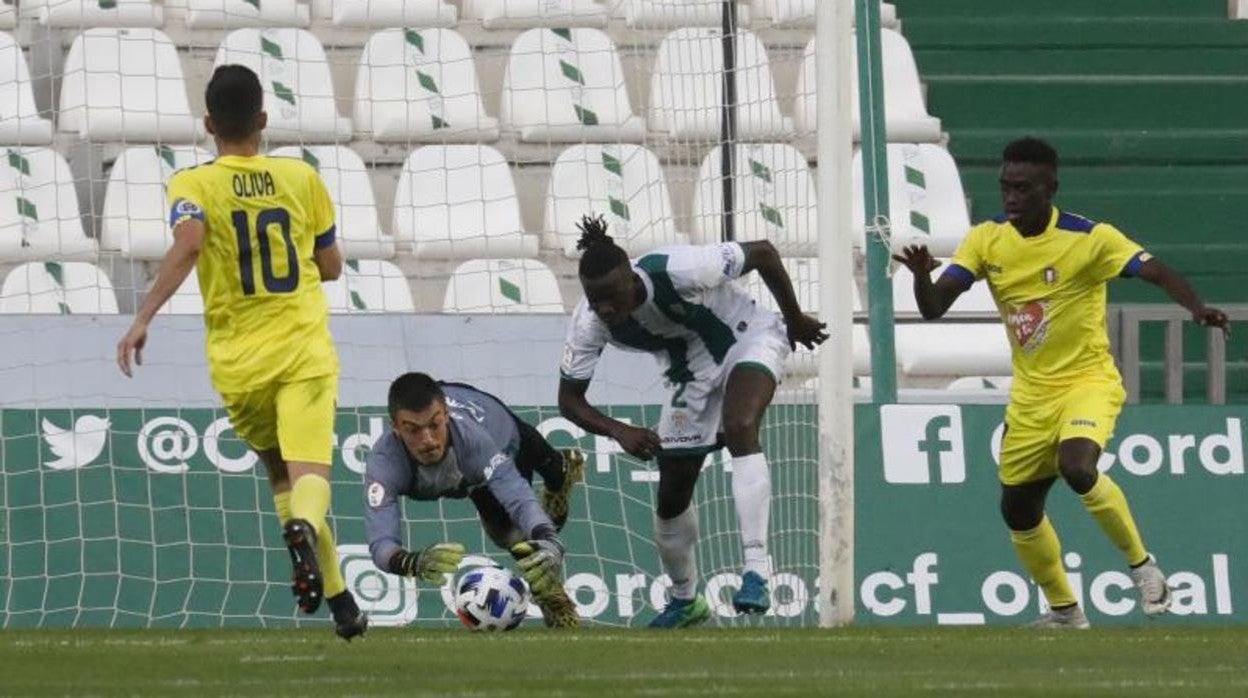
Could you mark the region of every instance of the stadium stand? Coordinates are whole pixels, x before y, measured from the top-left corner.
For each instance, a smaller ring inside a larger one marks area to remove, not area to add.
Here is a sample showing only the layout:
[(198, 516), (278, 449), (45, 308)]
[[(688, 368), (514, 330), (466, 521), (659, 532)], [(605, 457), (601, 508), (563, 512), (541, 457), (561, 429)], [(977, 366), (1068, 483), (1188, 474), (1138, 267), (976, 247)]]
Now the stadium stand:
[(302, 159), (318, 170), (335, 206), (338, 240), (345, 256), (351, 259), (389, 259), (395, 255), (395, 241), (381, 229), (375, 198), (368, 171), (359, 155), (345, 146), (310, 146), (288, 146), (271, 151), (270, 155)]
[[(40, 116), (34, 97), (27, 60), (20, 46), (9, 33), (0, 33), (0, 144), (45, 145), (52, 141), (53, 125), (51, 121)], [(0, 10), (0, 19), (6, 16)]]
[[(750, 7), (753, 17), (757, 20), (765, 20), (778, 27), (791, 27), (814, 28), (818, 0), (752, 0)], [(881, 23), (883, 27), (897, 28), (897, 11), (894, 5), (887, 3), (881, 3)]]
[[(986, 284), (977, 283), (957, 300), (946, 316), (951, 322), (915, 324), (897, 324), (896, 329), (896, 353), (899, 367), (906, 375), (919, 376), (1007, 375), (1012, 373), (1011, 349), (1004, 330), (996, 319), (997, 307)], [(893, 296), (895, 312), (900, 316), (918, 317), (919, 313), (913, 292), (913, 277), (905, 267), (899, 267), (893, 274)], [(964, 320), (968, 314), (986, 317), (992, 321), (986, 323), (956, 322), (960, 314)], [(944, 269), (944, 264), (931, 274), (936, 279)]]
[(544, 142), (581, 142), (640, 141), (646, 134), (645, 120), (634, 114), (624, 80), (624, 71), (614, 44), (606, 34), (596, 29), (576, 28), (572, 29), (532, 29), (520, 35), (511, 49), (502, 90), (500, 120), (505, 128), (518, 131), (522, 140)]
[(0, 290), (0, 313), (57, 314), (118, 314), (118, 307), (112, 284), (107, 275), (93, 264), (80, 262), (49, 262), (25, 262), (8, 273)]
[(401, 270), (389, 262), (378, 260), (348, 260), (344, 266), (342, 275), (337, 281), (321, 282), (331, 313), (338, 314), (396, 312), (413, 312), (414, 305), (407, 281)]
[[(786, 144), (738, 144), (734, 150), (734, 171), (740, 175), (733, 178), (735, 239), (742, 241), (768, 239), (786, 256), (811, 256), (817, 253), (817, 223), (815, 182), (810, 173), (806, 158), (794, 146)], [(718, 145), (703, 158), (694, 195), (692, 236), (695, 244), (719, 241), (723, 217), (723, 180), (720, 170), (721, 149)]]
[(55, 28), (79, 29), (85, 27), (154, 28), (163, 26), (165, 20), (162, 6), (149, 0), (113, 0), (106, 2), (98, 0), (24, 0), (21, 4), (21, 14), (35, 16), (40, 24)]
[[(887, 146), (888, 159), (889, 212), (893, 245), (908, 241), (926, 243), (939, 240), (942, 247), (951, 251), (961, 240), (970, 227), (969, 215), (965, 196), (956, 165), (948, 151), (935, 144), (894, 144)], [(854, 192), (854, 222), (857, 230), (859, 247), (865, 243), (865, 222), (862, 154), (856, 151), (853, 162)]]
[[(670, 29), (684, 27), (718, 27), (722, 25), (722, 15), (723, 3), (719, 0), (621, 0), (616, 7), (616, 16), (625, 19), (628, 27), (646, 29)], [(740, 5), (739, 14), (739, 21), (749, 24), (749, 5)]]
[(157, 260), (162, 258), (171, 243), (165, 193), (165, 185), (176, 170), (210, 161), (213, 155), (198, 146), (162, 146), (127, 147), (116, 160), (110, 173), (104, 201), (100, 241), (101, 250), (119, 252), (123, 257), (140, 260)]
[(310, 8), (293, 0), (266, 0), (262, 3), (245, 0), (187, 0), (186, 25), (194, 29), (229, 29), (253, 27), (307, 27), (310, 23)]
[(464, 262), (452, 273), (447, 287), (442, 309), (445, 313), (484, 313), (497, 314), (526, 313), (564, 313), (564, 304), (555, 275), (539, 261), (528, 259), (478, 259)]
[(504, 29), (545, 27), (550, 28), (589, 27), (604, 27), (610, 16), (611, 3), (603, 0), (463, 0), (465, 19), (479, 20), (486, 29)]
[(164, 33), (156, 29), (128, 29), (96, 28), (82, 33), (74, 41), (66, 57), (59, 104), (58, 131), (94, 141), (186, 143), (203, 136), (202, 123), (191, 114), (185, 82), (175, 46)]
[(356, 75), (354, 108), (355, 126), (362, 136), (381, 142), (435, 141), (440, 142), (490, 142), (498, 139), (498, 121), (485, 113), (475, 65), (469, 44), (453, 29), (430, 29), (387, 29), (373, 35), (365, 45)]
[(0, 2), (0, 29), (12, 29), (16, 26), (18, 13), (14, 4), (5, 2)]
[(97, 253), (96, 241), (86, 236), (82, 222), (74, 177), (62, 155), (47, 147), (6, 148), (4, 161), (0, 163), (0, 261), (40, 262), (50, 260), (67, 261), (94, 261)]
[(644, 146), (629, 144), (613, 145), (574, 145), (563, 151), (554, 163), (545, 205), (544, 246), (562, 250), (567, 257), (580, 257), (575, 244), (581, 233), (575, 226), (583, 215), (600, 213), (606, 216), (612, 237), (631, 255), (636, 256), (656, 247), (688, 241), (688, 237), (677, 231), (666, 176), (657, 156)]
[(312, 5), (313, 18), (330, 21), (334, 27), (353, 28), (382, 29), (396, 27), (454, 27), (457, 23), (458, 13), (455, 6), (441, 0), (313, 0)]
[(160, 309), (159, 314), (176, 315), (203, 315), (204, 305), (196, 273), (191, 273), (166, 304)]

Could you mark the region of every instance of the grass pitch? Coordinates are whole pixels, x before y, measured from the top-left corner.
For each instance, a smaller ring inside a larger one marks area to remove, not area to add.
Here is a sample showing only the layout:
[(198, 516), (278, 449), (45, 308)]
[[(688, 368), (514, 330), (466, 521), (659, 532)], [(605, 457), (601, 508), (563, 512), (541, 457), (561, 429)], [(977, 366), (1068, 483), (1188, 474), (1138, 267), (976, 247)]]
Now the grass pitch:
[(359, 695), (497, 697), (735, 696), (920, 695), (995, 696), (1248, 696), (1248, 629), (1151, 628), (1053, 632), (985, 628), (804, 630), (719, 629), (666, 633), (641, 630), (590, 630), (563, 634), (532, 627), (504, 635), (473, 634), (460, 630), (375, 629), (362, 641), (345, 645), (324, 628), (296, 630), (0, 630), (0, 695), (203, 695), (324, 696)]

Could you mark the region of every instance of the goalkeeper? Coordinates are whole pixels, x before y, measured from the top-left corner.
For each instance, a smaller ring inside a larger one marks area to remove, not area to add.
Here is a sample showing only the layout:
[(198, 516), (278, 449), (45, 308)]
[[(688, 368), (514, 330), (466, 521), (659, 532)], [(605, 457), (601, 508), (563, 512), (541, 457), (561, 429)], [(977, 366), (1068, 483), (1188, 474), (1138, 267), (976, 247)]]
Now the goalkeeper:
[[(435, 543), (419, 551), (408, 551), (402, 542), (400, 496), (428, 502), (442, 498), (469, 498), (477, 509), (484, 529), (492, 541), (512, 553), (540, 608), (548, 627), (576, 627), (579, 623), (576, 609), (563, 587), (564, 546), (557, 533), (567, 520), (569, 491), (583, 473), (584, 458), (578, 450), (556, 451), (536, 429), (520, 420), (498, 399), (469, 385), (438, 382), (423, 373), (405, 373), (391, 384), (387, 401), (393, 428), (376, 443), (367, 460), (365, 522), (370, 552), (378, 569), (440, 585), (446, 574), (455, 572), (466, 551), (460, 543)], [(535, 471), (543, 477), (541, 503), (530, 483)]]

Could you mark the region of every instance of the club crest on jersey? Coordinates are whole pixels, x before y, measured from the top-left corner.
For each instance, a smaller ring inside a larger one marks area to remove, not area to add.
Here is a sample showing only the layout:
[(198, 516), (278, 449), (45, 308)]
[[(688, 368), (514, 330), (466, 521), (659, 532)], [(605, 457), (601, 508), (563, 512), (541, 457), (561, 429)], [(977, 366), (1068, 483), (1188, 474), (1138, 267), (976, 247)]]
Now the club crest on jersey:
[(1047, 312), (1049, 305), (1048, 301), (1031, 301), (1019, 307), (1013, 308), (1007, 313), (1006, 322), (1010, 332), (1023, 352), (1029, 353), (1042, 345), (1046, 337), (1049, 324), (1049, 319)]
[(1051, 266), (1045, 268), (1043, 272), (1043, 280), (1048, 285), (1053, 285), (1057, 282), (1059, 277), (1057, 269)]

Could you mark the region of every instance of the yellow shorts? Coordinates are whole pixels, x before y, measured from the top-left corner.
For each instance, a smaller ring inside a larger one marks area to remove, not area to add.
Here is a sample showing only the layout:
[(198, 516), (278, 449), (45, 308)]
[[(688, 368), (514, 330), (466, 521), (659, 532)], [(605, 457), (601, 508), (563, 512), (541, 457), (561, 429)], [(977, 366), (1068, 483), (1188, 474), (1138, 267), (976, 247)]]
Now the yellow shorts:
[(284, 461), (328, 465), (332, 463), (338, 375), (333, 373), (289, 383), (277, 383), (252, 391), (222, 395), (229, 418), (238, 436), (258, 452), (279, 448)]
[(1015, 485), (1058, 476), (1057, 447), (1060, 442), (1075, 438), (1088, 438), (1103, 448), (1112, 436), (1115, 424), (1125, 399), (1125, 392), (1120, 381), (1091, 379), (1052, 393), (1042, 399), (1011, 400), (1006, 411), (1005, 423), (1006, 427), (1001, 449), (1000, 480), (1004, 485)]

